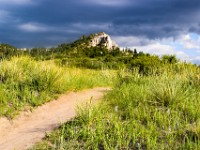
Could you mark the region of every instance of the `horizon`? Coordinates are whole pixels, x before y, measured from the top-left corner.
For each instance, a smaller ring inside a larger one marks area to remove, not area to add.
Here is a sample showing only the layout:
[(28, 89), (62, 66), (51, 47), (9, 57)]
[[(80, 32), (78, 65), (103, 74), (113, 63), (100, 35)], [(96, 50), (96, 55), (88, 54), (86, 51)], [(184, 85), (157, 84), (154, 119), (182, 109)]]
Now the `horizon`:
[(0, 0), (0, 43), (7, 43), (19, 48), (44, 47), (53, 47), (63, 43), (67, 43), (72, 42), (83, 35), (88, 35), (91, 33), (97, 33), (103, 31), (111, 36), (111, 39), (115, 41), (121, 48), (129, 48), (151, 54), (162, 55), (166, 54), (171, 55), (176, 55), (179, 59), (188, 61), (196, 64), (200, 64), (200, 22), (198, 21), (200, 18), (199, 14), (200, 10), (200, 0), (194, 0), (190, 1), (184, 0), (168, 0), (164, 1), (152, 0), (144, 0), (136, 2), (129, 0), (97, 0), (99, 1), (85, 0), (80, 1), (78, 0), (62, 0), (58, 2), (51, 0), (40, 0), (36, 1), (30, 0), (12, 0), (8, 1), (4, 0)]

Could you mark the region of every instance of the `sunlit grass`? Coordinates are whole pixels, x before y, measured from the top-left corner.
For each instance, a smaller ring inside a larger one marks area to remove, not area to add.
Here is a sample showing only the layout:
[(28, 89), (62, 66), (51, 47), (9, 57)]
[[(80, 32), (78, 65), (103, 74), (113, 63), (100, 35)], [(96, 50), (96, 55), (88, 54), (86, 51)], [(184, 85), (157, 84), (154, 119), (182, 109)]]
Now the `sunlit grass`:
[(94, 107), (88, 106), (85, 108), (79, 109), (78, 116), (70, 121), (64, 124), (50, 135), (47, 136), (43, 142), (37, 145), (37, 148), (54, 149), (104, 149), (108, 150), (113, 149), (158, 149), (200, 149), (200, 92), (198, 75), (200, 70), (194, 66), (178, 64), (177, 66), (169, 66), (164, 68), (162, 74), (150, 76), (143, 76), (137, 73), (136, 69), (131, 76), (129, 72), (127, 77), (125, 72), (118, 73), (119, 80), (114, 89), (106, 95), (103, 101), (99, 105)]
[(5, 60), (0, 63), (0, 116), (14, 117), (19, 111), (24, 109), (28, 107), (32, 107), (36, 106), (41, 105), (53, 99), (58, 95), (67, 91), (76, 90), (80, 90), (86, 88), (91, 88), (97, 86), (111, 86), (115, 77), (115, 72), (110, 70), (100, 70), (98, 71), (86, 69), (68, 68), (58, 66), (52, 61), (36, 61), (29, 57), (15, 57), (10, 60)]
[(113, 86), (117, 79), (116, 78), (116, 71), (108, 70), (96, 70), (86, 69), (72, 68), (68, 68), (67, 71), (67, 80), (68, 90), (78, 90), (86, 88), (91, 88), (97, 86)]

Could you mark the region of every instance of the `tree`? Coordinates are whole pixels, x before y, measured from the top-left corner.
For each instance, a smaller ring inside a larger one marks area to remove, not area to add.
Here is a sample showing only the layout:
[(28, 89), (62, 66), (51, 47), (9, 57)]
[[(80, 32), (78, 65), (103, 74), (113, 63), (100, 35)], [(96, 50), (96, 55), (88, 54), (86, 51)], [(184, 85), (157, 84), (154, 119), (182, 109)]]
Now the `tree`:
[(138, 56), (138, 53), (136, 49), (134, 49), (133, 56), (134, 58)]
[(5, 58), (10, 58), (10, 57), (18, 54), (19, 52), (16, 47), (12, 46), (8, 44), (0, 44), (0, 59)]
[(166, 63), (173, 64), (178, 62), (178, 61), (175, 55), (163, 55), (161, 61), (162, 59), (162, 62), (166, 64)]

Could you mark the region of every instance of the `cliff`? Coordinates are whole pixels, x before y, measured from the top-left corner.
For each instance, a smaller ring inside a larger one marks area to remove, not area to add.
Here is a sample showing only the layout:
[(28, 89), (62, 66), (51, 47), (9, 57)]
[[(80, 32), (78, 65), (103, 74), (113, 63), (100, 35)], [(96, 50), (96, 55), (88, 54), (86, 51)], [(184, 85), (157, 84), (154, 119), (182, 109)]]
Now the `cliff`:
[(96, 34), (93, 36), (93, 37), (90, 42), (90, 46), (94, 47), (97, 46), (102, 45), (106, 47), (110, 50), (117, 48), (118, 48), (118, 45), (113, 41), (111, 39), (109, 35), (103, 32), (101, 32)]

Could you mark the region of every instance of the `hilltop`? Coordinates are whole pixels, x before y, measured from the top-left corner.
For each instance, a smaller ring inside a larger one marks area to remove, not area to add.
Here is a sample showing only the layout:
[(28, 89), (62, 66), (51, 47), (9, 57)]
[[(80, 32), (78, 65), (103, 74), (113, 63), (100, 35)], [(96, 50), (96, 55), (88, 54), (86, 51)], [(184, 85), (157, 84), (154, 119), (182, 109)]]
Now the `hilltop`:
[(111, 40), (111, 37), (107, 34), (105, 32), (102, 32), (98, 33), (93, 36), (92, 37), (90, 40), (90, 46), (95, 47), (101, 45), (105, 46), (107, 49), (111, 50), (116, 48), (120, 48), (119, 47), (116, 43), (115, 41)]
[[(113, 41), (109, 35), (103, 32), (99, 32), (101, 33), (91, 34), (87, 36), (83, 35), (77, 40), (73, 42), (69, 43), (65, 43), (61, 44), (56, 47), (48, 48), (34, 48), (27, 50), (19, 50), (17, 49), (13, 52), (9, 50), (3, 50), (1, 54), (1, 58), (9, 58), (12, 56), (27, 55), (32, 57), (36, 60), (52, 60), (56, 61), (59, 65), (63, 65), (88, 68), (93, 69), (109, 68), (116, 69), (126, 67), (130, 68), (137, 67), (141, 73), (147, 74), (152, 73), (150, 68), (162, 68), (162, 65), (166, 63), (172, 64), (178, 61), (175, 56), (164, 56), (161, 58), (155, 55), (146, 54), (142, 52), (137, 52), (137, 49), (132, 50), (127, 48), (127, 49), (120, 50), (119, 46)], [(11, 47), (13, 46), (8, 46)]]
[[(60, 65), (65, 65), (69, 66), (82, 67), (92, 69), (110, 68), (115, 69), (126, 67), (130, 68), (137, 67), (141, 73), (146, 74), (152, 74), (152, 69), (150, 68), (155, 68), (159, 70), (161, 69), (163, 64), (174, 64), (180, 61), (173, 55), (169, 55), (171, 56), (165, 55), (161, 57), (156, 55), (146, 54), (142, 52), (138, 52), (136, 49), (132, 50), (128, 48), (126, 49), (120, 50), (119, 46), (113, 41), (109, 35), (103, 32), (99, 32), (101, 33), (91, 34), (86, 36), (84, 35), (74, 42), (61, 44), (56, 47), (48, 48), (34, 48), (27, 50), (20, 50), (15, 48), (15, 51), (13, 52), (9, 50), (5, 51), (0, 49), (2, 59), (7, 58), (14, 56), (27, 55), (32, 57), (36, 60), (51, 60), (55, 61)], [(6, 47), (14, 47), (10, 45)]]
[(81, 49), (91, 49), (95, 48), (104, 49), (111, 51), (118, 49), (119, 49), (119, 47), (116, 43), (116, 42), (111, 39), (110, 35), (109, 35), (104, 32), (98, 32), (100, 33), (91, 34), (87, 36), (84, 35), (79, 38), (79, 39), (73, 42), (69, 43), (63, 43), (59, 45), (58, 46), (57, 48), (62, 51), (65, 50), (67, 51)]

